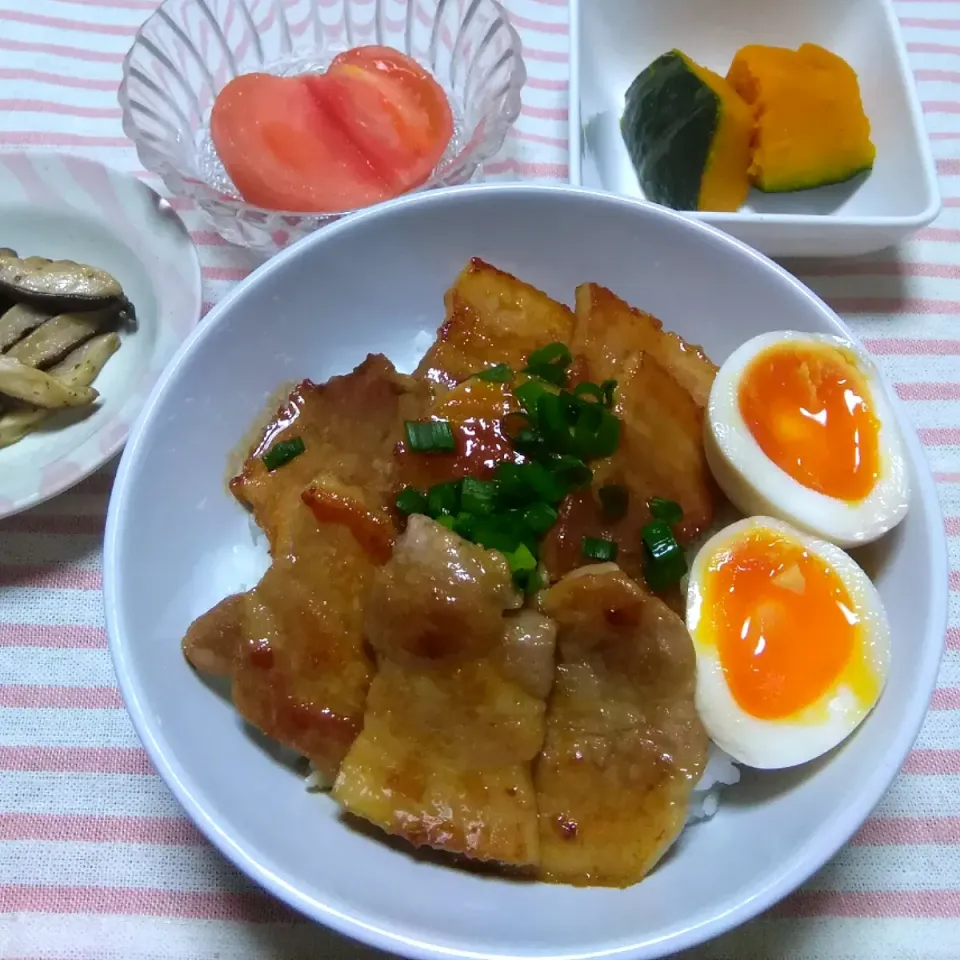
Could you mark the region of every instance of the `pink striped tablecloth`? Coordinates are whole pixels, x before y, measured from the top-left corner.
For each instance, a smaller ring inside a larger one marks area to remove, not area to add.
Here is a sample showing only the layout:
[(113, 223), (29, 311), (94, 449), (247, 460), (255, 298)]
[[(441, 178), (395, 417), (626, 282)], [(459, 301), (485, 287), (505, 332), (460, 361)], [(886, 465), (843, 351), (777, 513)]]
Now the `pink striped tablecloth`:
[[(114, 959), (372, 957), (369, 953), (291, 915), (238, 874), (198, 835), (153, 770), (123, 710), (106, 649), (101, 598), (101, 547), (112, 466), (51, 503), (0, 523), (0, 958)], [(838, 857), (775, 911), (687, 957), (692, 960), (873, 960), (877, 958), (960, 958), (960, 1), (900, 0), (898, 8), (933, 142), (945, 205), (939, 221), (899, 250), (854, 263), (820, 262), (800, 268), (800, 275), (844, 316), (867, 344), (907, 405), (936, 475), (950, 540), (951, 617), (945, 659), (931, 713), (906, 767), (875, 814)], [(0, 149), (57, 147), (140, 173), (136, 154), (122, 134), (116, 98), (122, 56), (156, 0), (0, 0)], [(566, 178), (567, 0), (515, 0), (506, 4), (523, 36), (529, 75), (520, 118), (504, 152), (486, 171), (496, 177)], [(208, 307), (255, 265), (253, 256), (223, 243), (193, 211), (183, 213), (201, 253)]]

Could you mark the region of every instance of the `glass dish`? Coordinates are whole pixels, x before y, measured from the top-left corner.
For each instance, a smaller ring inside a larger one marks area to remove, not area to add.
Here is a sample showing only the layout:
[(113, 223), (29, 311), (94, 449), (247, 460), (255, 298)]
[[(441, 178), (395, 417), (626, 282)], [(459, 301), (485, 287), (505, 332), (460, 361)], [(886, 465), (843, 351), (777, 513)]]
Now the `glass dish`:
[(218, 158), (209, 135), (209, 116), (217, 94), (232, 77), (256, 71), (284, 75), (323, 70), (339, 52), (359, 45), (382, 44), (399, 49), (428, 68), (447, 93), (456, 120), (452, 142), (430, 179), (418, 189), (466, 183), (500, 147), (520, 108), (520, 93), (526, 79), (519, 38), (497, 0), (215, 0), (166, 0), (142, 25), (124, 62), (119, 96), (125, 133), (135, 143), (143, 167), (159, 175), (172, 193), (195, 201), (224, 239), (270, 254), (318, 228), (345, 215), (270, 210), (247, 203), (238, 194)]

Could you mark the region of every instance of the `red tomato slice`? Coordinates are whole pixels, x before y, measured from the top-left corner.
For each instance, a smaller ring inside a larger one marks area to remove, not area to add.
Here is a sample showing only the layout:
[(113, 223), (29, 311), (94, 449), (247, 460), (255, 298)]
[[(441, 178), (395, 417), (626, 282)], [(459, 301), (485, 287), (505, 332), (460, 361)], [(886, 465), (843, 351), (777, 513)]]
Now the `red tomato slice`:
[(343, 134), (359, 151), (382, 180), (397, 194), (411, 187), (407, 170), (417, 159), (416, 153), (408, 146), (402, 121), (396, 108), (383, 95), (380, 89), (365, 80), (363, 72), (359, 78), (338, 74), (311, 75), (303, 78), (319, 109), (341, 130)]
[(338, 212), (379, 202), (395, 194), (395, 188), (383, 179), (338, 125), (317, 103), (312, 90), (301, 77), (282, 78), (264, 74), (248, 74), (232, 79), (216, 98), (211, 117), (211, 135), (222, 162), (241, 195), (249, 202), (266, 208), (306, 212)]
[(445, 93), (432, 76), (411, 58), (392, 48), (380, 46), (366, 46), (352, 49), (338, 55), (328, 68), (327, 76), (347, 76), (359, 80), (362, 76), (381, 90), (384, 97), (395, 109), (394, 124), (401, 129), (404, 141), (417, 155), (417, 161), (408, 168), (410, 185), (416, 185), (426, 180), (446, 150), (453, 133), (453, 116)]
[(406, 55), (386, 47), (360, 47), (337, 56), (326, 73), (284, 78), (256, 73), (235, 78), (218, 94), (211, 117), (211, 134), (221, 160), (245, 200), (266, 208), (307, 212), (338, 212), (378, 202), (422, 184), (436, 167), (453, 134), (453, 117), (443, 90), (430, 75)]

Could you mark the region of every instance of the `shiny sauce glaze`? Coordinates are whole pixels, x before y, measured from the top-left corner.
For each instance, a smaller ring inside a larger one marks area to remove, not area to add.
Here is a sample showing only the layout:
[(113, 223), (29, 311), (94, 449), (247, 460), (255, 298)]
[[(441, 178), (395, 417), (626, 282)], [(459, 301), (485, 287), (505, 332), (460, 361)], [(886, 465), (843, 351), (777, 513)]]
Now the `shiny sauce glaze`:
[(490, 478), (499, 462), (523, 462), (523, 456), (516, 451), (504, 432), (504, 417), (520, 408), (509, 384), (489, 382), (471, 378), (438, 396), (429, 409), (427, 419), (448, 420), (456, 441), (456, 451), (448, 454), (427, 454), (410, 450), (405, 437), (396, 445), (397, 477), (400, 486), (411, 485), (423, 490), (436, 483), (472, 476), (482, 479)]

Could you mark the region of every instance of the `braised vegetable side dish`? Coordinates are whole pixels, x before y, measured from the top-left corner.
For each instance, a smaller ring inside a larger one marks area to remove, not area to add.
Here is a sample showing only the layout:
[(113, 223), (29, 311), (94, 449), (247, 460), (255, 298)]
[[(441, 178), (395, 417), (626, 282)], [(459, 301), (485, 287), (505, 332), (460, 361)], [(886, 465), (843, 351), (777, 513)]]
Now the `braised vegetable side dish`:
[(622, 128), (625, 142), (648, 199), (677, 209), (734, 211), (744, 203), (750, 186), (749, 175), (753, 121), (750, 108), (723, 77), (697, 64), (676, 49), (661, 56), (638, 76), (627, 92)]
[(797, 50), (753, 44), (738, 50), (725, 78), (707, 69), (676, 49), (661, 56), (638, 74), (626, 93), (621, 129), (624, 141), (647, 198), (680, 210), (735, 211), (744, 203), (750, 185), (769, 193), (792, 192), (845, 181), (872, 168), (876, 151), (870, 139), (870, 124), (863, 108), (857, 74), (842, 57), (815, 44), (802, 44)]
[(755, 123), (755, 140), (750, 176), (757, 188), (766, 192), (787, 192), (842, 182), (872, 168), (876, 152), (870, 137), (870, 124), (863, 109), (857, 75), (847, 61), (816, 44), (803, 44), (797, 50), (749, 44), (737, 52), (726, 79), (751, 107)]
[(13, 249), (4, 248), (0, 250), (0, 447), (11, 445), (42, 425), (54, 411), (69, 408), (89, 409), (99, 397), (92, 384), (107, 361), (120, 346), (117, 328), (133, 319), (133, 309), (116, 279), (100, 269), (70, 261), (54, 261), (36, 256), (20, 258)]
[[(836, 747), (866, 719), (882, 694), (890, 663), (890, 630), (877, 589), (841, 546), (877, 539), (903, 519), (910, 498), (899, 431), (868, 357), (842, 338), (784, 330), (746, 342), (718, 370), (705, 354), (608, 290), (590, 282), (577, 288), (574, 311), (481, 260), (472, 260), (446, 294), (446, 319), (412, 377), (399, 374), (385, 357), (372, 354), (349, 375), (299, 385), (267, 424), (230, 488), (266, 536), (273, 563), (254, 589), (228, 597), (189, 626), (182, 648), (194, 668), (231, 678), (234, 706), (247, 721), (311, 760), (313, 784), (327, 787), (342, 810), (406, 841), (556, 883), (626, 887), (647, 875), (690, 820), (712, 816), (720, 783), (737, 782), (736, 763), (763, 769), (802, 764)], [(718, 520), (732, 509), (720, 489), (748, 516), (717, 532)]]

